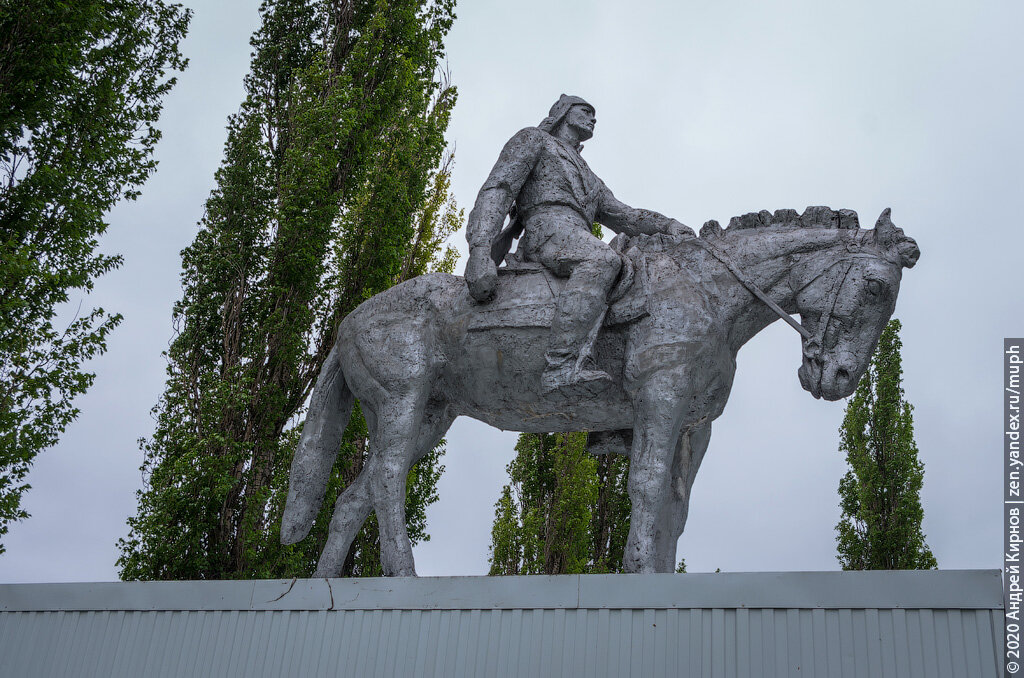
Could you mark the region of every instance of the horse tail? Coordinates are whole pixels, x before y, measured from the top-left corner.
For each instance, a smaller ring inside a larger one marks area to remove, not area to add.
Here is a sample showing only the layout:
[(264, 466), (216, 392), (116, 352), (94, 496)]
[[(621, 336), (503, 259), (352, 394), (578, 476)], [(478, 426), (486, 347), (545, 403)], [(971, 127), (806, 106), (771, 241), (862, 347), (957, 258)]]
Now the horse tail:
[(288, 496), (281, 523), (281, 544), (293, 544), (306, 537), (322, 505), (331, 471), (354, 405), (354, 397), (344, 378), (340, 363), (338, 346), (336, 343), (325, 360), (311, 397), (310, 405), (298, 446), (291, 465)]

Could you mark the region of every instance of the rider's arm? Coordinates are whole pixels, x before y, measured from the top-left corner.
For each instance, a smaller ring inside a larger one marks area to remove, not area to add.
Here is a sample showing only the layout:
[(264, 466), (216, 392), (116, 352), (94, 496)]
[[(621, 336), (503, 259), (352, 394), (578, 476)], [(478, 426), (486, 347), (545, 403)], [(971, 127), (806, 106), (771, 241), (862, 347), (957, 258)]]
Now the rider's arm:
[(520, 131), (507, 142), (488, 178), (478, 195), (467, 223), (467, 238), (470, 250), (465, 273), (466, 282), (471, 296), (479, 302), (485, 302), (493, 297), (497, 286), (497, 267), (491, 256), (491, 244), (499, 233), (510, 208), (533, 169), (542, 148), (542, 137), (545, 133), (536, 128), (527, 128)]
[(491, 243), (498, 234), (513, 202), (535, 165), (541, 149), (543, 132), (535, 128), (526, 128), (515, 134), (506, 144), (477, 197), (467, 223), (467, 237), (471, 251), (477, 248), (486, 251), (489, 258)]
[(602, 185), (596, 219), (600, 223), (617, 232), (629, 235), (667, 233), (692, 235), (693, 231), (676, 220), (650, 210), (633, 208), (619, 201), (606, 186)]

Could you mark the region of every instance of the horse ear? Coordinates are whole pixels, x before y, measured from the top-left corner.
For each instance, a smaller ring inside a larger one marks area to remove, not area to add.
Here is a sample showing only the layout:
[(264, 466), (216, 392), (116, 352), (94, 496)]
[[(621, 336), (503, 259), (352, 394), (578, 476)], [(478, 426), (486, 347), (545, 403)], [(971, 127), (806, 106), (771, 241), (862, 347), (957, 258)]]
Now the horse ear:
[(875, 241), (879, 246), (887, 247), (892, 244), (893, 239), (898, 229), (894, 225), (891, 220), (891, 208), (885, 208), (876, 222), (874, 235)]
[(920, 256), (920, 251), (915, 241), (904, 234), (903, 230), (895, 226), (891, 220), (891, 208), (885, 208), (876, 222), (874, 233), (874, 242), (881, 248), (895, 251), (899, 255), (902, 266), (908, 268), (914, 267)]
[(920, 250), (916, 242), (910, 237), (904, 236), (902, 240), (898, 242), (896, 246), (901, 258), (902, 265), (906, 268), (912, 268), (917, 262), (920, 256)]

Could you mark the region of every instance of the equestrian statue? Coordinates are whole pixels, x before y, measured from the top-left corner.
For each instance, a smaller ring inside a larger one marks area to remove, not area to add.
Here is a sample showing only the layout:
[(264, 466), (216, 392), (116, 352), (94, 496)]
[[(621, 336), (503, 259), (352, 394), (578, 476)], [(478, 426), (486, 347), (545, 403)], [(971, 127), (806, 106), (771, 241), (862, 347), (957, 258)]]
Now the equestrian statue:
[[(801, 334), (800, 384), (816, 398), (835, 400), (849, 396), (855, 389), (894, 310), (903, 268), (912, 268), (921, 254), (915, 242), (894, 225), (886, 208), (872, 230), (860, 229), (856, 212), (819, 207), (753, 213), (734, 218), (724, 230), (716, 221), (705, 222), (699, 236), (675, 219), (620, 203), (581, 157), (581, 142), (593, 136), (595, 109), (581, 98), (562, 95), (540, 125), (520, 131), (506, 144), (479, 195), (466, 227), (471, 251), (465, 278), (437, 272), (419, 276), (368, 299), (340, 322), (337, 341), (321, 368), (292, 468), (280, 540), (288, 545), (306, 537), (324, 499), (327, 482), (356, 398), (369, 430), (369, 455), (360, 474), (339, 496), (315, 577), (339, 577), (351, 543), (372, 510), (379, 523), (382, 567), (388, 576), (416, 575), (405, 519), (406, 476), (412, 465), (437, 445), (457, 416), (469, 416), (502, 429), (527, 432), (590, 432), (594, 451), (629, 454), (630, 529), (623, 562), (626, 572), (673, 572), (676, 544), (685, 526), (691, 488), (710, 439), (712, 423), (723, 412), (732, 384), (739, 348), (780, 317)], [(595, 221), (619, 233), (609, 244), (592, 235)]]

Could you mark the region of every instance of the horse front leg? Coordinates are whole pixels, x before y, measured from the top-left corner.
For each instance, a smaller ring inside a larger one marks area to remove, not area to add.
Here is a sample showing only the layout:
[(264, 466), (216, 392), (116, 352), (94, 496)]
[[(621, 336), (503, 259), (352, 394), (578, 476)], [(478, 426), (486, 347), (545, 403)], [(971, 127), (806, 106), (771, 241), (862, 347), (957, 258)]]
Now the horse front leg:
[(680, 435), (671, 469), (670, 489), (659, 518), (656, 530), (656, 558), (655, 568), (657, 572), (674, 572), (676, 565), (677, 546), (678, 540), (684, 530), (688, 515), (688, 507), (692, 485), (710, 440), (711, 430), (711, 422), (707, 422)]
[(623, 562), (625, 571), (631, 573), (648, 573), (656, 571), (657, 563), (656, 535), (660, 516), (670, 493), (669, 480), (679, 432), (677, 421), (678, 400), (670, 395), (674, 390), (649, 383), (642, 388), (634, 400), (635, 422), (628, 483), (628, 491), (631, 503), (631, 522)]

